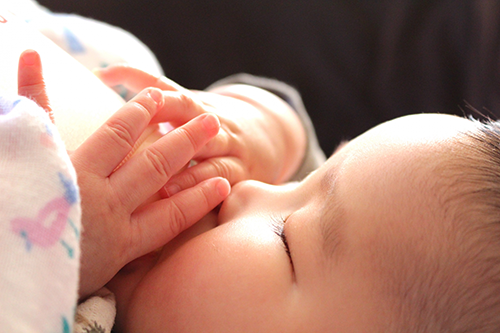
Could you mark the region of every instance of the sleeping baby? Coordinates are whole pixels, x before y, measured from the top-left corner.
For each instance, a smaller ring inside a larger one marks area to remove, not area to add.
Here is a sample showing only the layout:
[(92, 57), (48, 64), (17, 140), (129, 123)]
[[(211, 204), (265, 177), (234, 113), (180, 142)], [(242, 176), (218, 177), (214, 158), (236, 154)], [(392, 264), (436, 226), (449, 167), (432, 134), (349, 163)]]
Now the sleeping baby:
[[(117, 330), (127, 332), (474, 332), (498, 332), (500, 328), (499, 303), (500, 243), (498, 227), (500, 182), (500, 124), (492, 121), (487, 123), (441, 114), (419, 114), (400, 118), (381, 124), (349, 142), (343, 143), (325, 163), (301, 181), (275, 185), (249, 180), (238, 182), (218, 211), (210, 214), (161, 249), (132, 262), (121, 270), (107, 286), (116, 294), (118, 307)], [(143, 81), (147, 74), (116, 66), (100, 76), (107, 83), (118, 77), (126, 81)]]
[[(239, 76), (222, 82), (205, 92), (191, 92), (164, 78), (158, 78), (129, 67), (116, 66), (96, 73), (107, 84), (121, 83), (136, 91), (152, 86), (161, 89), (147, 90), (175, 127), (206, 113), (216, 113), (220, 122), (220, 132), (192, 157), (196, 164), (172, 176), (147, 207), (159, 207), (168, 199), (178, 198), (208, 179), (221, 175), (234, 185), (223, 204), (166, 244), (155, 237), (159, 249), (127, 263), (107, 284), (117, 298), (116, 330), (122, 332), (500, 332), (499, 267), (500, 240), (498, 234), (500, 124), (492, 121), (485, 123), (447, 115), (425, 114), (408, 116), (384, 123), (339, 146), (333, 155), (317, 169), (306, 161), (313, 150), (307, 140), (315, 140), (303, 128), (292, 108), (298, 109), (296, 99), (269, 81)], [(82, 167), (93, 168), (114, 153), (110, 150), (93, 160), (75, 159), (80, 188), (93, 179), (78, 172)], [(81, 285), (87, 285), (85, 296), (108, 282), (99, 269), (81, 279)], [(91, 251), (96, 251), (104, 258), (108, 253), (98, 250), (109, 244), (97, 238), (93, 246), (82, 247), (82, 258), (98, 258)], [(127, 105), (130, 116), (139, 116), (150, 109), (137, 102), (146, 101), (144, 93)], [(197, 141), (196, 132), (182, 128), (152, 144), (156, 149), (180, 133)], [(182, 230), (171, 221), (180, 221), (182, 214), (162, 214), (157, 208), (158, 225), (173, 223), (172, 230)], [(89, 219), (90, 207), (98, 202), (82, 190), (82, 220)], [(137, 192), (116, 193), (116, 203), (137, 200)], [(126, 166), (155, 151), (150, 147), (147, 154), (133, 156), (116, 174), (127, 171)], [(101, 234), (114, 241), (124, 234), (116, 228)], [(95, 223), (87, 225), (83, 241), (102, 225)], [(172, 154), (166, 161), (173, 163), (182, 151), (164, 149)], [(215, 135), (214, 115), (203, 118), (210, 121), (210, 134)], [(300, 181), (288, 182), (306, 171), (313, 171)], [(227, 195), (228, 189), (224, 187), (217, 200)], [(119, 214), (122, 208), (115, 204), (112, 211)], [(199, 132), (203, 130), (200, 118), (196, 118)], [(88, 280), (96, 276), (101, 279), (89, 285)], [(200, 200), (198, 205), (208, 207), (207, 202)], [(153, 181), (144, 176), (142, 183)], [(88, 262), (83, 269), (92, 270)]]
[[(500, 326), (498, 312), (498, 204), (500, 125), (494, 121), (484, 123), (448, 115), (422, 114), (400, 118), (380, 125), (340, 146), (326, 162), (299, 182), (272, 185), (254, 180), (239, 180), (221, 206), (162, 247), (125, 265), (107, 285), (117, 297), (116, 331), (128, 332), (194, 332), (198, 331), (231, 332), (303, 331), (312, 332), (461, 332), (466, 331), (497, 332)], [(198, 115), (205, 107), (216, 113), (227, 103), (234, 106), (234, 100), (250, 104), (249, 111), (264, 107), (287, 107), (273, 95), (252, 86), (226, 84), (212, 89), (218, 97), (205, 93), (191, 94), (170, 82), (127, 67), (118, 66), (98, 73), (104, 82), (129, 79), (137, 85), (155, 82), (160, 89), (175, 90), (184, 108), (183, 114)], [(196, 165), (186, 169), (172, 178), (160, 192), (159, 197), (177, 197), (203, 178), (221, 174), (236, 183), (232, 169), (249, 163), (228, 163), (226, 170), (215, 168), (211, 157), (205, 159), (201, 154)], [(227, 127), (206, 151), (217, 151), (216, 146), (231, 138), (245, 138)], [(294, 156), (285, 175), (295, 171), (303, 158), (301, 153)], [(165, 107), (171, 92), (162, 91)], [(243, 104), (239, 104), (235, 112), (246, 110)], [(81, 203), (85, 206), (85, 192)]]

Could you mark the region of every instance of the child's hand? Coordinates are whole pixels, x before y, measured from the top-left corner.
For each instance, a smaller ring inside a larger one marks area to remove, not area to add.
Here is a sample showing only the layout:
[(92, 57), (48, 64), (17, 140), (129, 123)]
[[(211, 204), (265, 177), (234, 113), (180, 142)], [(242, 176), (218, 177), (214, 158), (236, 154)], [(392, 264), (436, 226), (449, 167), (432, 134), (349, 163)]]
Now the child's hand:
[(209, 112), (216, 112), (221, 122), (221, 129), (218, 135), (194, 157), (198, 164), (173, 177), (165, 187), (165, 196), (169, 196), (202, 180), (217, 176), (225, 177), (233, 184), (244, 179), (253, 179), (275, 184), (288, 180), (298, 168), (305, 150), (306, 141), (303, 127), (295, 112), (283, 101), (271, 93), (254, 87), (242, 85), (234, 85), (218, 88), (213, 92), (196, 92), (190, 91), (164, 77), (158, 78), (137, 69), (125, 66), (113, 66), (94, 72), (110, 87), (121, 83), (134, 92), (147, 87), (156, 87), (164, 90), (164, 96), (178, 97), (180, 109), (174, 112), (184, 116), (169, 121), (174, 126), (178, 126), (196, 116)]
[[(154, 117), (170, 122), (180, 116), (175, 113), (159, 114), (170, 105), (176, 110), (179, 100), (164, 96), (158, 89), (146, 89), (119, 110), (75, 151), (70, 156), (77, 173), (82, 203), (82, 222), (83, 230), (81, 246), (80, 296), (84, 297), (104, 286), (125, 264), (162, 246), (209, 212), (227, 196), (230, 190), (228, 182), (221, 178), (212, 178), (167, 199), (160, 200), (138, 208), (144, 201), (154, 194), (176, 173), (212, 138), (217, 134), (220, 126), (217, 117), (212, 114), (205, 114), (172, 131), (141, 152), (132, 157), (117, 169), (123, 159), (128, 155), (138, 138)], [(19, 80), (19, 90), (23, 95), (27, 86), (37, 87), (28, 94), (41, 105), (48, 105), (39, 62), (32, 68), (27, 68), (24, 53), (20, 59)], [(37, 73), (31, 78), (26, 74)]]
[(154, 202), (137, 210), (140, 205), (159, 190), (176, 173), (218, 132), (219, 126), (217, 119), (212, 113), (198, 117), (181, 127), (169, 133), (122, 165), (118, 170), (114, 170), (128, 154), (136, 141), (158, 110), (165, 102), (161, 93), (153, 88), (139, 94), (114, 115), (70, 156), (77, 172), (82, 200), (82, 212), (84, 228), (82, 239), (81, 296), (91, 292), (107, 283), (118, 270), (130, 261), (163, 245), (201, 218), (223, 200), (229, 194), (229, 186), (226, 181), (220, 178), (213, 178), (181, 192), (170, 198)]
[(18, 95), (24, 96), (33, 100), (48, 113), (48, 114), (53, 124), (54, 123), (54, 119), (52, 110), (49, 104), (49, 100), (46, 93), (44, 80), (42, 73), (42, 67), (40, 57), (38, 53), (32, 50), (26, 50), (21, 54), (18, 69)]

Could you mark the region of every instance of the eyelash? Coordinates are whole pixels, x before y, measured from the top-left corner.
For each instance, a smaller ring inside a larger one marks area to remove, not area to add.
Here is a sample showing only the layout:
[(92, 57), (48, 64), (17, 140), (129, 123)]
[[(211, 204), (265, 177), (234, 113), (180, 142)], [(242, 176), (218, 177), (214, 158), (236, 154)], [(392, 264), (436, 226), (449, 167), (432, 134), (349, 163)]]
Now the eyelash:
[(291, 255), (288, 244), (285, 232), (284, 231), (284, 226), (286, 222), (287, 219), (280, 215), (273, 215), (272, 218), (272, 225), (274, 233), (280, 238), (283, 244), (285, 251), (289, 258), (293, 266)]

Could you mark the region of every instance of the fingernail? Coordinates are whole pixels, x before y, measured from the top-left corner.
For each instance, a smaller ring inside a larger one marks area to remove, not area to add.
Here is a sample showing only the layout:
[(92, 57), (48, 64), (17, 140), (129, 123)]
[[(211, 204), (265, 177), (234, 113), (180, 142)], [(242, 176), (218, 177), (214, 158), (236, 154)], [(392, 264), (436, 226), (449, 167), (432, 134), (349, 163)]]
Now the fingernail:
[(148, 93), (151, 98), (155, 101), (158, 106), (162, 106), (161, 105), (163, 101), (163, 96), (162, 92), (156, 89), (150, 89)]
[(231, 187), (227, 179), (223, 178), (221, 178), (216, 185), (216, 188), (218, 192), (221, 197), (227, 197), (229, 194), (231, 190)]
[(218, 130), (220, 128), (220, 124), (219, 120), (217, 116), (213, 114), (206, 114), (202, 120), (202, 122), (206, 130), (210, 131), (216, 129)]
[(177, 193), (180, 192), (181, 189), (179, 185), (173, 184), (168, 186), (167, 186), (164, 188), (166, 193), (168, 197), (171, 197)]
[(22, 57), (24, 64), (29, 66), (34, 65), (37, 60), (37, 54), (36, 52), (32, 50), (28, 50), (23, 53), (23, 57)]

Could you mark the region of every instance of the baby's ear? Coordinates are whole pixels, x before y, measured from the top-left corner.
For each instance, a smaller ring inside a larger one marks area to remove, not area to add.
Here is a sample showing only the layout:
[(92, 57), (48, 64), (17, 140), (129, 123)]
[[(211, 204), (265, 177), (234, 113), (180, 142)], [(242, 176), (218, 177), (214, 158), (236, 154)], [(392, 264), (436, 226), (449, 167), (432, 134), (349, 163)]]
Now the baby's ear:
[(54, 122), (54, 116), (51, 108), (49, 104), (49, 100), (47, 95), (46, 88), (43, 76), (41, 60), (39, 54), (33, 50), (25, 50), (20, 56), (18, 68), (18, 94), (34, 101), (47, 112), (53, 124)]

